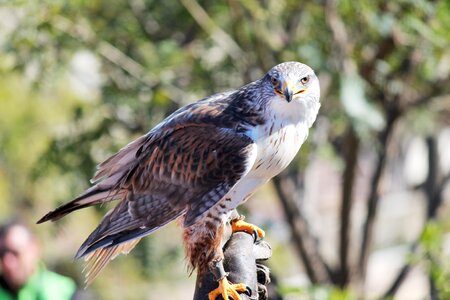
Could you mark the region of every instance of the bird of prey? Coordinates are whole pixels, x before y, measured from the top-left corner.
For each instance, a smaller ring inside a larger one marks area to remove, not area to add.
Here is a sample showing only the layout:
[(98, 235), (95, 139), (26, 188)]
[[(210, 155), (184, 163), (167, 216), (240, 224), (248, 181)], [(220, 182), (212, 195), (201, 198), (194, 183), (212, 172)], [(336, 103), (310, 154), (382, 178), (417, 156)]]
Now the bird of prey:
[[(152, 233), (175, 219), (179, 219), (182, 228), (186, 256), (191, 269), (203, 274), (209, 270), (217, 276), (218, 288), (209, 294), (210, 300), (218, 297), (240, 299), (238, 292), (245, 291), (245, 284), (230, 284), (223, 269), (221, 242), (225, 224), (231, 212), (242, 203), (259, 187), (286, 168), (298, 152), (318, 114), (320, 93), (318, 78), (310, 67), (298, 62), (286, 62), (275, 66), (260, 79), (233, 91), (215, 94), (179, 109), (147, 133), (129, 144), (100, 164), (91, 182), (96, 183), (75, 199), (46, 214), (38, 223), (58, 219), (73, 211), (93, 205), (118, 200), (118, 204), (104, 216), (101, 222), (81, 246), (75, 258), (87, 258), (88, 264), (87, 282), (91, 281), (108, 262), (120, 253), (128, 253), (141, 238)], [(263, 237), (264, 231), (238, 218), (232, 224), (232, 231), (257, 232), (259, 237)]]

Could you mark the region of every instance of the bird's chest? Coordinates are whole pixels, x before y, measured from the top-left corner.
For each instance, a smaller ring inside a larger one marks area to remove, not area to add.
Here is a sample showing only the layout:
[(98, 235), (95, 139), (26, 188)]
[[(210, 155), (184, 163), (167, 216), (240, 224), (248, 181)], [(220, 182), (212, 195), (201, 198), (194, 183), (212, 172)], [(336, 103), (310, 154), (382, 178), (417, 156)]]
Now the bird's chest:
[(285, 122), (274, 120), (258, 128), (257, 129), (257, 137), (256, 141), (257, 147), (257, 156), (256, 161), (252, 170), (253, 175), (271, 178), (271, 177), (275, 176), (285, 169), (294, 158), (308, 134), (308, 129), (304, 124), (300, 123)]

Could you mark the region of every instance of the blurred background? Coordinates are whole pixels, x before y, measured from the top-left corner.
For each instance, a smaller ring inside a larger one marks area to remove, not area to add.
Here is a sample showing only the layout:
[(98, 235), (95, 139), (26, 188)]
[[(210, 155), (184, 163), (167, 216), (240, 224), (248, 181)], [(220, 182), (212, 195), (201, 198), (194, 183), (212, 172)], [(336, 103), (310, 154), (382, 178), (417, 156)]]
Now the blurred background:
[[(63, 1), (0, 1), (0, 221), (16, 215), (26, 219), (42, 240), (47, 266), (83, 284), (82, 262), (73, 262), (73, 255), (107, 210), (105, 206), (78, 211), (53, 224), (33, 225), (45, 212), (73, 198), (87, 188), (96, 165), (133, 139), (143, 134), (177, 108), (218, 91), (230, 90), (257, 79), (278, 62), (294, 60), (309, 64), (320, 77), (322, 108), (305, 144), (289, 169), (259, 191), (241, 210), (249, 220), (266, 229), (266, 238), (273, 248), (273, 256), (267, 263), (272, 270), (275, 292), (272, 299), (370, 299), (378, 298), (411, 299), (450, 299), (450, 2), (417, 0), (378, 1), (324, 0), (308, 1), (286, 0), (211, 1), (83, 0)], [(191, 299), (196, 278), (187, 276), (179, 228), (172, 224), (141, 242), (133, 252), (112, 262), (88, 290), (97, 299)]]

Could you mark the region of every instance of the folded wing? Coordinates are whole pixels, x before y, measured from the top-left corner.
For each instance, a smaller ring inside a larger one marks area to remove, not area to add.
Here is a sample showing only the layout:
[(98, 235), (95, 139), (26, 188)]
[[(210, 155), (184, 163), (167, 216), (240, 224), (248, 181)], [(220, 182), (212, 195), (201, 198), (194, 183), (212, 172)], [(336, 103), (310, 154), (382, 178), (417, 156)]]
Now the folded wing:
[[(184, 118), (172, 119), (164, 125), (159, 127), (128, 145), (100, 165), (93, 179), (97, 183), (79, 197), (44, 216), (39, 222), (57, 219), (77, 209), (116, 199), (120, 202), (109, 212), (104, 217), (99, 225), (86, 240), (77, 252), (76, 258), (84, 257), (88, 259), (87, 281), (91, 282), (101, 269), (112, 259), (120, 253), (127, 253), (136, 245), (140, 238), (151, 233), (180, 216), (186, 214), (185, 227), (193, 224), (200, 218), (228, 192), (246, 173), (254, 163), (255, 145), (251, 139), (233, 128), (220, 127), (220, 118), (214, 122), (202, 122), (200, 118), (192, 118), (192, 113)], [(213, 121), (215, 118), (206, 118)]]

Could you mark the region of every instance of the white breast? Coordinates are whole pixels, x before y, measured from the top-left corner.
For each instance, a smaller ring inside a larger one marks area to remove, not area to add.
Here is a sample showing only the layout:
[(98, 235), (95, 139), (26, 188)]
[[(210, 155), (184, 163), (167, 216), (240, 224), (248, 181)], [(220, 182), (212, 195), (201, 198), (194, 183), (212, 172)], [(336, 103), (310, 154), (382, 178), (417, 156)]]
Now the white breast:
[(267, 122), (263, 125), (255, 127), (250, 133), (257, 146), (257, 155), (255, 163), (249, 175), (269, 179), (275, 176), (285, 169), (294, 158), (303, 143), (306, 139), (308, 134), (308, 126), (304, 119), (305, 110), (304, 103), (298, 102), (293, 102), (289, 103), (283, 99), (275, 99), (269, 103), (272, 104), (268, 112)]
[(314, 109), (314, 120), (320, 105), (317, 103), (314, 107), (310, 108), (306, 102), (301, 101), (288, 103), (285, 99), (279, 99), (271, 99), (268, 110), (267, 122), (263, 125), (250, 128), (246, 134), (255, 141), (255, 162), (251, 167), (250, 171), (236, 184), (224, 198), (228, 197), (232, 200), (226, 204), (226, 209), (232, 209), (244, 201), (259, 187), (284, 170), (295, 157), (308, 135), (308, 130), (311, 125), (313, 120), (307, 118), (307, 110)]
[(256, 161), (251, 172), (253, 176), (271, 178), (275, 176), (285, 169), (294, 158), (307, 136), (308, 132), (306, 126), (299, 124), (285, 124), (282, 122), (275, 121), (272, 123), (257, 129), (262, 133), (256, 141), (258, 151)]

